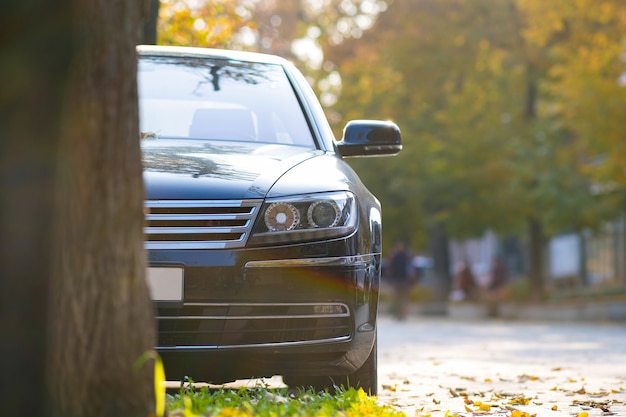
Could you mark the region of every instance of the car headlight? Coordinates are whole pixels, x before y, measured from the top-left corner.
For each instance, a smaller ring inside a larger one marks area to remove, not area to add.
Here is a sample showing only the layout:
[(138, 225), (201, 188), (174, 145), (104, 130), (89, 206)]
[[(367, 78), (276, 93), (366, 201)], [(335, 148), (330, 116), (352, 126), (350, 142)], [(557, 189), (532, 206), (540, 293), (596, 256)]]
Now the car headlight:
[(311, 194), (269, 199), (265, 202), (254, 230), (249, 240), (249, 244), (255, 245), (266, 244), (287, 243), (303, 241), (320, 240), (348, 235), (355, 230), (357, 223), (357, 211), (355, 197), (350, 192), (334, 192), (330, 193)]

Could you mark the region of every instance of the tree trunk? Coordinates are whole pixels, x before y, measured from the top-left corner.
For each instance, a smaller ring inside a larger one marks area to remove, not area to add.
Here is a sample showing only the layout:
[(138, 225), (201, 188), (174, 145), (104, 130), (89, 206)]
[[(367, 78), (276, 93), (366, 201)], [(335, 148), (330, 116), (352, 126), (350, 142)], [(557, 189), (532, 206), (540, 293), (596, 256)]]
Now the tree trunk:
[(50, 260), (51, 214), (53, 210), (53, 191), (57, 145), (59, 140), (60, 103), (63, 96), (72, 50), (69, 34), (70, 1), (22, 0), (3, 4), (0, 16), (2, 58), (0, 62), (0, 335), (0, 414), (8, 416), (47, 416), (45, 401), (45, 371), (47, 300)]
[(529, 279), (531, 298), (535, 301), (540, 301), (543, 297), (544, 282), (543, 271), (543, 261), (544, 243), (543, 228), (540, 220), (531, 217), (528, 221), (529, 245), (529, 264)]
[(142, 15), (146, 10), (143, 2), (122, 0), (75, 0), (72, 13), (73, 29), (77, 46), (64, 103), (57, 178), (53, 270), (50, 288), (48, 375), (50, 388), (48, 405), (52, 416), (147, 416), (155, 411), (151, 364), (147, 363), (139, 370), (134, 369), (135, 362), (155, 344), (154, 314), (145, 279), (146, 260), (143, 245), (143, 190), (138, 121), (135, 46), (140, 37)]
[(449, 243), (445, 225), (438, 224), (430, 228), (429, 233), (429, 242), (434, 264), (435, 290), (435, 301), (440, 302), (447, 302), (450, 293), (452, 281), (450, 273), (449, 248)]
[(141, 41), (142, 44), (157, 44), (157, 27), (160, 4), (160, 0), (147, 0), (149, 7), (148, 14), (143, 27), (143, 33)]

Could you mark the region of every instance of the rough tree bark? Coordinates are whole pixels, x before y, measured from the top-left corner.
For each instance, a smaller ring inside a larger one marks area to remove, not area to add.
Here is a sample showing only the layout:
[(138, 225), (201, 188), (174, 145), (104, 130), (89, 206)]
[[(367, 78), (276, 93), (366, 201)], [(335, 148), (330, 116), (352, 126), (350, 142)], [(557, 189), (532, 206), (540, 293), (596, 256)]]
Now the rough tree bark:
[(23, 0), (6, 4), (0, 17), (2, 58), (0, 65), (0, 313), (2, 337), (0, 356), (0, 401), (3, 415), (62, 416), (146, 416), (154, 411), (152, 371), (148, 365), (139, 372), (132, 370), (135, 360), (154, 345), (154, 318), (146, 284), (142, 228), (143, 192), (138, 137), (135, 45), (145, 10), (143, 1), (110, 0)]
[(155, 344), (154, 314), (145, 279), (145, 252), (143, 246), (143, 189), (140, 156), (137, 99), (135, 46), (140, 39), (143, 15), (147, 10), (146, 0), (74, 0), (72, 18), (77, 48), (64, 104), (64, 114), (59, 151), (53, 270), (50, 297), (49, 345), (50, 409), (54, 416), (146, 416), (154, 411), (152, 371), (149, 363), (136, 371), (133, 364)]

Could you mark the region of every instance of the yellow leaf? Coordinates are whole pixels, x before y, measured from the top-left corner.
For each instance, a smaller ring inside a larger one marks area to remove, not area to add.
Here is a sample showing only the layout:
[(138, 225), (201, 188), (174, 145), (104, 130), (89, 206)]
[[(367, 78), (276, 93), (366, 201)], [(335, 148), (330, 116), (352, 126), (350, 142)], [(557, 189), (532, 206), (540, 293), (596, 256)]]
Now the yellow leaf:
[(157, 417), (162, 417), (165, 413), (166, 383), (166, 378), (163, 363), (160, 355), (156, 354), (155, 353), (154, 374), (155, 405), (155, 412)]
[(551, 409), (554, 411), (557, 411), (558, 407), (557, 405), (553, 405)]
[(580, 413), (575, 417), (588, 417), (588, 413), (584, 411)]
[(464, 406), (466, 411), (469, 412), (473, 412), (473, 410), (469, 407), (466, 405)]
[(159, 354), (155, 350), (150, 350), (145, 352), (135, 361), (134, 366), (135, 370), (139, 369), (150, 359), (154, 359), (154, 366), (153, 377), (155, 400), (155, 413), (156, 417), (163, 417), (165, 413), (166, 383), (166, 377), (162, 360)]
[(481, 412), (482, 411), (489, 411), (491, 410), (491, 406), (488, 404), (481, 403), (479, 408)]

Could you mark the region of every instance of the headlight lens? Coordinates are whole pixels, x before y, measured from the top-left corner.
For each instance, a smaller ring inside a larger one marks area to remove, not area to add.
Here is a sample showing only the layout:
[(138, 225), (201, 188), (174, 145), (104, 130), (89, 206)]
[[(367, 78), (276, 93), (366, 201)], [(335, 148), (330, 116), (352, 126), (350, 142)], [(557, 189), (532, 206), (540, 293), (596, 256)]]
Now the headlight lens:
[(325, 201), (316, 201), (310, 205), (307, 211), (307, 219), (310, 225), (317, 227), (333, 227), (337, 225), (340, 219), (342, 213), (336, 202), (332, 200), (327, 200)]
[(320, 240), (348, 235), (354, 231), (358, 221), (355, 197), (349, 192), (334, 192), (330, 193), (311, 194), (281, 198), (268, 199), (263, 206), (260, 217), (249, 241), (251, 245), (286, 243), (302, 241)]
[(273, 232), (278, 231), (285, 231), (292, 230), (297, 227), (300, 222), (300, 214), (297, 208), (292, 204), (285, 202), (276, 202), (269, 205), (265, 211), (264, 216), (265, 225), (268, 230)]

